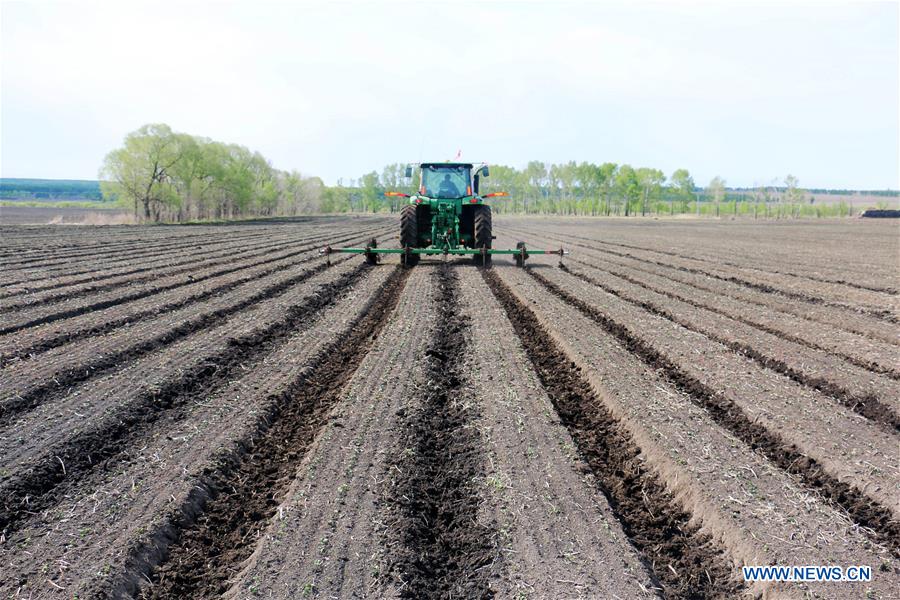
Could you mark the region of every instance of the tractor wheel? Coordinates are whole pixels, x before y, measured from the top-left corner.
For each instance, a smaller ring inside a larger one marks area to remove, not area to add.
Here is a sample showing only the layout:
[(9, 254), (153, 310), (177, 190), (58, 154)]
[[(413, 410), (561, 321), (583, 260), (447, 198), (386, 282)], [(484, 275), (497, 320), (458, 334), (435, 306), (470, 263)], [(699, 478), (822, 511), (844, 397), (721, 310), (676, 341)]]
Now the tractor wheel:
[[(486, 205), (479, 205), (475, 207), (473, 221), (474, 245), (474, 249), (479, 250), (483, 248), (490, 249), (492, 245), (492, 220), (491, 207)], [(490, 266), (492, 257), (490, 254), (475, 254), (473, 258), (476, 264), (480, 266)]]
[[(407, 204), (401, 210), (401, 216), (400, 223), (401, 227), (400, 238), (400, 243), (402, 248), (416, 248), (418, 243), (417, 210), (415, 205)], [(419, 260), (419, 254), (401, 254), (401, 264), (410, 267), (415, 266)]]

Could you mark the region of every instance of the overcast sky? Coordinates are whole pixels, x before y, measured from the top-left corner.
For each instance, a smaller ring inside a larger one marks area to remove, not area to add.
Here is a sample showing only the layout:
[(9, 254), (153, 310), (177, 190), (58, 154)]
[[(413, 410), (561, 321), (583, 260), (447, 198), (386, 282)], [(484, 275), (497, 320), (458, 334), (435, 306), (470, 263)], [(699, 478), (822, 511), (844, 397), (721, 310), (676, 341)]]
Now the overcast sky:
[(148, 122), (163, 122), (180, 131), (246, 146), (265, 155), (277, 168), (318, 175), (328, 183), (380, 168), (390, 162), (451, 159), (461, 148), (463, 158), (522, 167), (529, 160), (615, 162), (663, 169), (688, 168), (700, 185), (719, 174), (734, 186), (768, 182), (792, 172), (804, 187), (900, 188), (898, 3), (731, 4), (443, 3), (288, 4), (259, 2), (2, 2), (0, 9), (0, 142), (0, 174), (5, 177), (96, 178), (104, 156), (129, 132)]

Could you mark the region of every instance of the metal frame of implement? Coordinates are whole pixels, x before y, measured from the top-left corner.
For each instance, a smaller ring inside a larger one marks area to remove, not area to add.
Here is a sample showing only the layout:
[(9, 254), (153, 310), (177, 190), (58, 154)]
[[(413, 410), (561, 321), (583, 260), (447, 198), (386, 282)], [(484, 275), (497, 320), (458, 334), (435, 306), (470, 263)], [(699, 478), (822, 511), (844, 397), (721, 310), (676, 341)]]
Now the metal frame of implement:
[(570, 253), (562, 248), (556, 249), (529, 249), (523, 244), (516, 249), (439, 248), (435, 247), (425, 248), (378, 248), (374, 246), (367, 246), (362, 248), (348, 247), (333, 248), (329, 246), (324, 247), (320, 252), (328, 257), (330, 262), (330, 255), (334, 253), (344, 253), (363, 254), (367, 256), (382, 254), (455, 255), (516, 255), (520, 259), (519, 264), (523, 265), (529, 255), (556, 255), (562, 257)]

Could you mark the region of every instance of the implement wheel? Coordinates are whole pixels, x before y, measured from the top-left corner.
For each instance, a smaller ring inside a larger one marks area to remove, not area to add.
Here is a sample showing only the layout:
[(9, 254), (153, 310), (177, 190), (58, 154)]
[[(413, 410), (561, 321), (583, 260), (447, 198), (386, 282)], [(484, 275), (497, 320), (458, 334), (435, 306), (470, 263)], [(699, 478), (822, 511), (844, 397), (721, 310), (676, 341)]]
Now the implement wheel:
[[(486, 205), (479, 205), (475, 207), (473, 219), (474, 247), (477, 251), (484, 248), (489, 250), (492, 246), (492, 220), (491, 207)], [(490, 254), (477, 254), (473, 256), (475, 264), (481, 266), (490, 266), (492, 257)]]
[(525, 267), (525, 261), (528, 257), (525, 242), (519, 241), (516, 245), (516, 249), (519, 250), (519, 253), (514, 255), (516, 265), (519, 267)]
[[(379, 261), (379, 257), (377, 253), (370, 252), (366, 252), (365, 256), (367, 264), (372, 265), (377, 265)], [(376, 238), (371, 238), (367, 244), (367, 249), (372, 249), (377, 248), (377, 242)]]
[[(400, 243), (402, 248), (407, 249), (417, 248), (418, 242), (417, 213), (415, 205), (409, 204), (402, 207), (401, 211), (400, 228)], [(419, 255), (415, 254), (401, 254), (401, 264), (408, 267), (415, 266), (419, 260)]]

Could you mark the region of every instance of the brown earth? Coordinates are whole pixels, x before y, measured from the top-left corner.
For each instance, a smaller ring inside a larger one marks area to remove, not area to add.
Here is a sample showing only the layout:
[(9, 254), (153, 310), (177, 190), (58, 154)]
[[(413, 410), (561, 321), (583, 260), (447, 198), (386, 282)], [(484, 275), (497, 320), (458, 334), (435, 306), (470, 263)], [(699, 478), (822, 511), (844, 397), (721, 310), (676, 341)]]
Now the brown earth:
[(89, 225), (112, 225), (132, 223), (134, 217), (127, 211), (72, 208), (37, 207), (29, 206), (5, 206), (0, 208), (0, 225), (40, 225), (44, 224)]
[[(359, 244), (373, 236), (396, 247), (396, 218), (325, 217), (214, 226), (23, 226), (0, 222), (0, 597), (457, 598), (894, 598), (900, 582), (900, 436), (899, 239), (895, 224), (873, 221), (783, 222), (495, 218), (496, 248), (525, 240), (531, 248), (566, 246), (573, 253), (557, 268), (558, 258), (533, 255), (526, 270), (499, 256), (488, 271), (463, 260), (425, 260), (410, 270), (388, 255), (375, 267), (355, 255), (319, 256), (322, 245)], [(871, 582), (770, 583), (742, 581), (741, 565), (871, 565)]]

